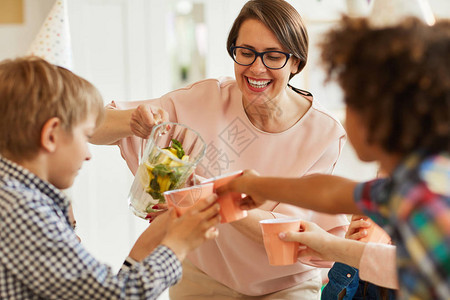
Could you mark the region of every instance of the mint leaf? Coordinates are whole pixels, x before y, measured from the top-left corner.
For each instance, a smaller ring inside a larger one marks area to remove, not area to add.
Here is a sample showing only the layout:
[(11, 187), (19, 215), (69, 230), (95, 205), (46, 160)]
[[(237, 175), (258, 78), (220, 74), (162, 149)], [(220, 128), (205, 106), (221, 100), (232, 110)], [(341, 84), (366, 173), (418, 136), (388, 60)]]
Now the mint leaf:
[(170, 167), (164, 164), (156, 164), (151, 172), (155, 177), (159, 176), (163, 176), (170, 175), (173, 171)]
[(177, 156), (180, 160), (185, 154), (185, 152), (183, 148), (181, 143), (177, 140), (176, 139), (172, 139), (172, 143), (171, 147), (177, 150)]

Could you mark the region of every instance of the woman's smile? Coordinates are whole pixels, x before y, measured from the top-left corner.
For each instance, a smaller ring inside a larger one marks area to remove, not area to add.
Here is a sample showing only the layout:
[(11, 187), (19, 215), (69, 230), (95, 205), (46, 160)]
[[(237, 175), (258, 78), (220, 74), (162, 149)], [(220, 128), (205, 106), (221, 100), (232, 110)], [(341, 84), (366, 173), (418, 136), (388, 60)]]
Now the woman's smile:
[(261, 92), (267, 89), (267, 88), (272, 82), (272, 80), (266, 79), (259, 79), (247, 77), (245, 77), (247, 82), (247, 84), (250, 90), (257, 92)]

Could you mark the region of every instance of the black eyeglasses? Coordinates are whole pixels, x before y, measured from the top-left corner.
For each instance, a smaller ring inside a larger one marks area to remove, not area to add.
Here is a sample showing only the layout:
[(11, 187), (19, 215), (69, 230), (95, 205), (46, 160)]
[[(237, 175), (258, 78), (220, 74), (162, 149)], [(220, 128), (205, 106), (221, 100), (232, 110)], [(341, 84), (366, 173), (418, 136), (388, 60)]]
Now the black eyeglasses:
[(289, 59), (293, 54), (279, 51), (270, 51), (258, 52), (250, 48), (237, 46), (233, 46), (229, 49), (231, 50), (233, 60), (239, 65), (248, 66), (254, 63), (257, 57), (261, 57), (262, 62), (267, 68), (272, 69), (280, 69), (284, 67)]

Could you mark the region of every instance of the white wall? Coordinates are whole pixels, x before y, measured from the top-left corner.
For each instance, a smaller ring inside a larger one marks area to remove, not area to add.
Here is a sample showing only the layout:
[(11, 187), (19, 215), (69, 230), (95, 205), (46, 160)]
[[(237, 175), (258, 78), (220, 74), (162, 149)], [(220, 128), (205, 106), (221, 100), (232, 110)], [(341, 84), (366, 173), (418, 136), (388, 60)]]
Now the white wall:
[(24, 24), (0, 24), (0, 59), (11, 58), (24, 54), (24, 53), (34, 38), (53, 4), (55, 0), (24, 0)]
[[(168, 0), (68, 0), (75, 68), (75, 72), (91, 81), (98, 87), (107, 103), (113, 100), (143, 99), (159, 96), (169, 91), (171, 74), (166, 48), (167, 42), (165, 32), (169, 10)], [(147, 226), (146, 222), (135, 217), (127, 209), (127, 196), (132, 177), (115, 146), (92, 146), (93, 159), (85, 164), (72, 190), (75, 214), (78, 222), (78, 231), (84, 245), (100, 260), (118, 269), (138, 235)], [(342, 117), (341, 92), (335, 85), (323, 87), (323, 75), (318, 67), (318, 52), (315, 45), (322, 32), (332, 26), (341, 12), (346, 10), (345, 0), (291, 0), (292, 4), (302, 13), (309, 29), (311, 44), (309, 62), (303, 74), (292, 81), (295, 86), (309, 90), (329, 108)], [(234, 18), (245, 0), (204, 0), (208, 35), (207, 77), (233, 76), (233, 65), (225, 50), (226, 37)], [(20, 25), (0, 25), (0, 59), (15, 57), (24, 54), (55, 0), (25, 0), (25, 23)], [(376, 173), (376, 165), (360, 163), (357, 159), (348, 143), (335, 172), (354, 179), (368, 179)], [(437, 14), (450, 17), (450, 0), (431, 0), (431, 4)]]

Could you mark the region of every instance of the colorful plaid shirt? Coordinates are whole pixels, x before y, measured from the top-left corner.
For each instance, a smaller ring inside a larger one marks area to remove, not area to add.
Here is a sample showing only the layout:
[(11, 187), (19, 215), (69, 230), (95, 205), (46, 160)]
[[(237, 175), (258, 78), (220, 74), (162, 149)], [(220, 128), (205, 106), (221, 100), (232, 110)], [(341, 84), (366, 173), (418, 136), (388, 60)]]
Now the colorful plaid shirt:
[(355, 198), (360, 209), (388, 232), (397, 248), (397, 263), (400, 289), (398, 295), (400, 299), (450, 299), (450, 155), (446, 154), (424, 157), (417, 153), (407, 157), (396, 169), (389, 179), (379, 179), (358, 185), (355, 191)]
[(22, 167), (0, 156), (0, 299), (155, 299), (168, 287), (176, 283), (181, 277), (181, 264), (172, 251), (166, 247), (160, 246), (142, 262), (121, 270), (118, 275), (114, 273), (111, 268), (97, 261), (79, 242), (69, 222), (67, 211), (69, 202), (66, 196), (52, 185), (40, 179)]

